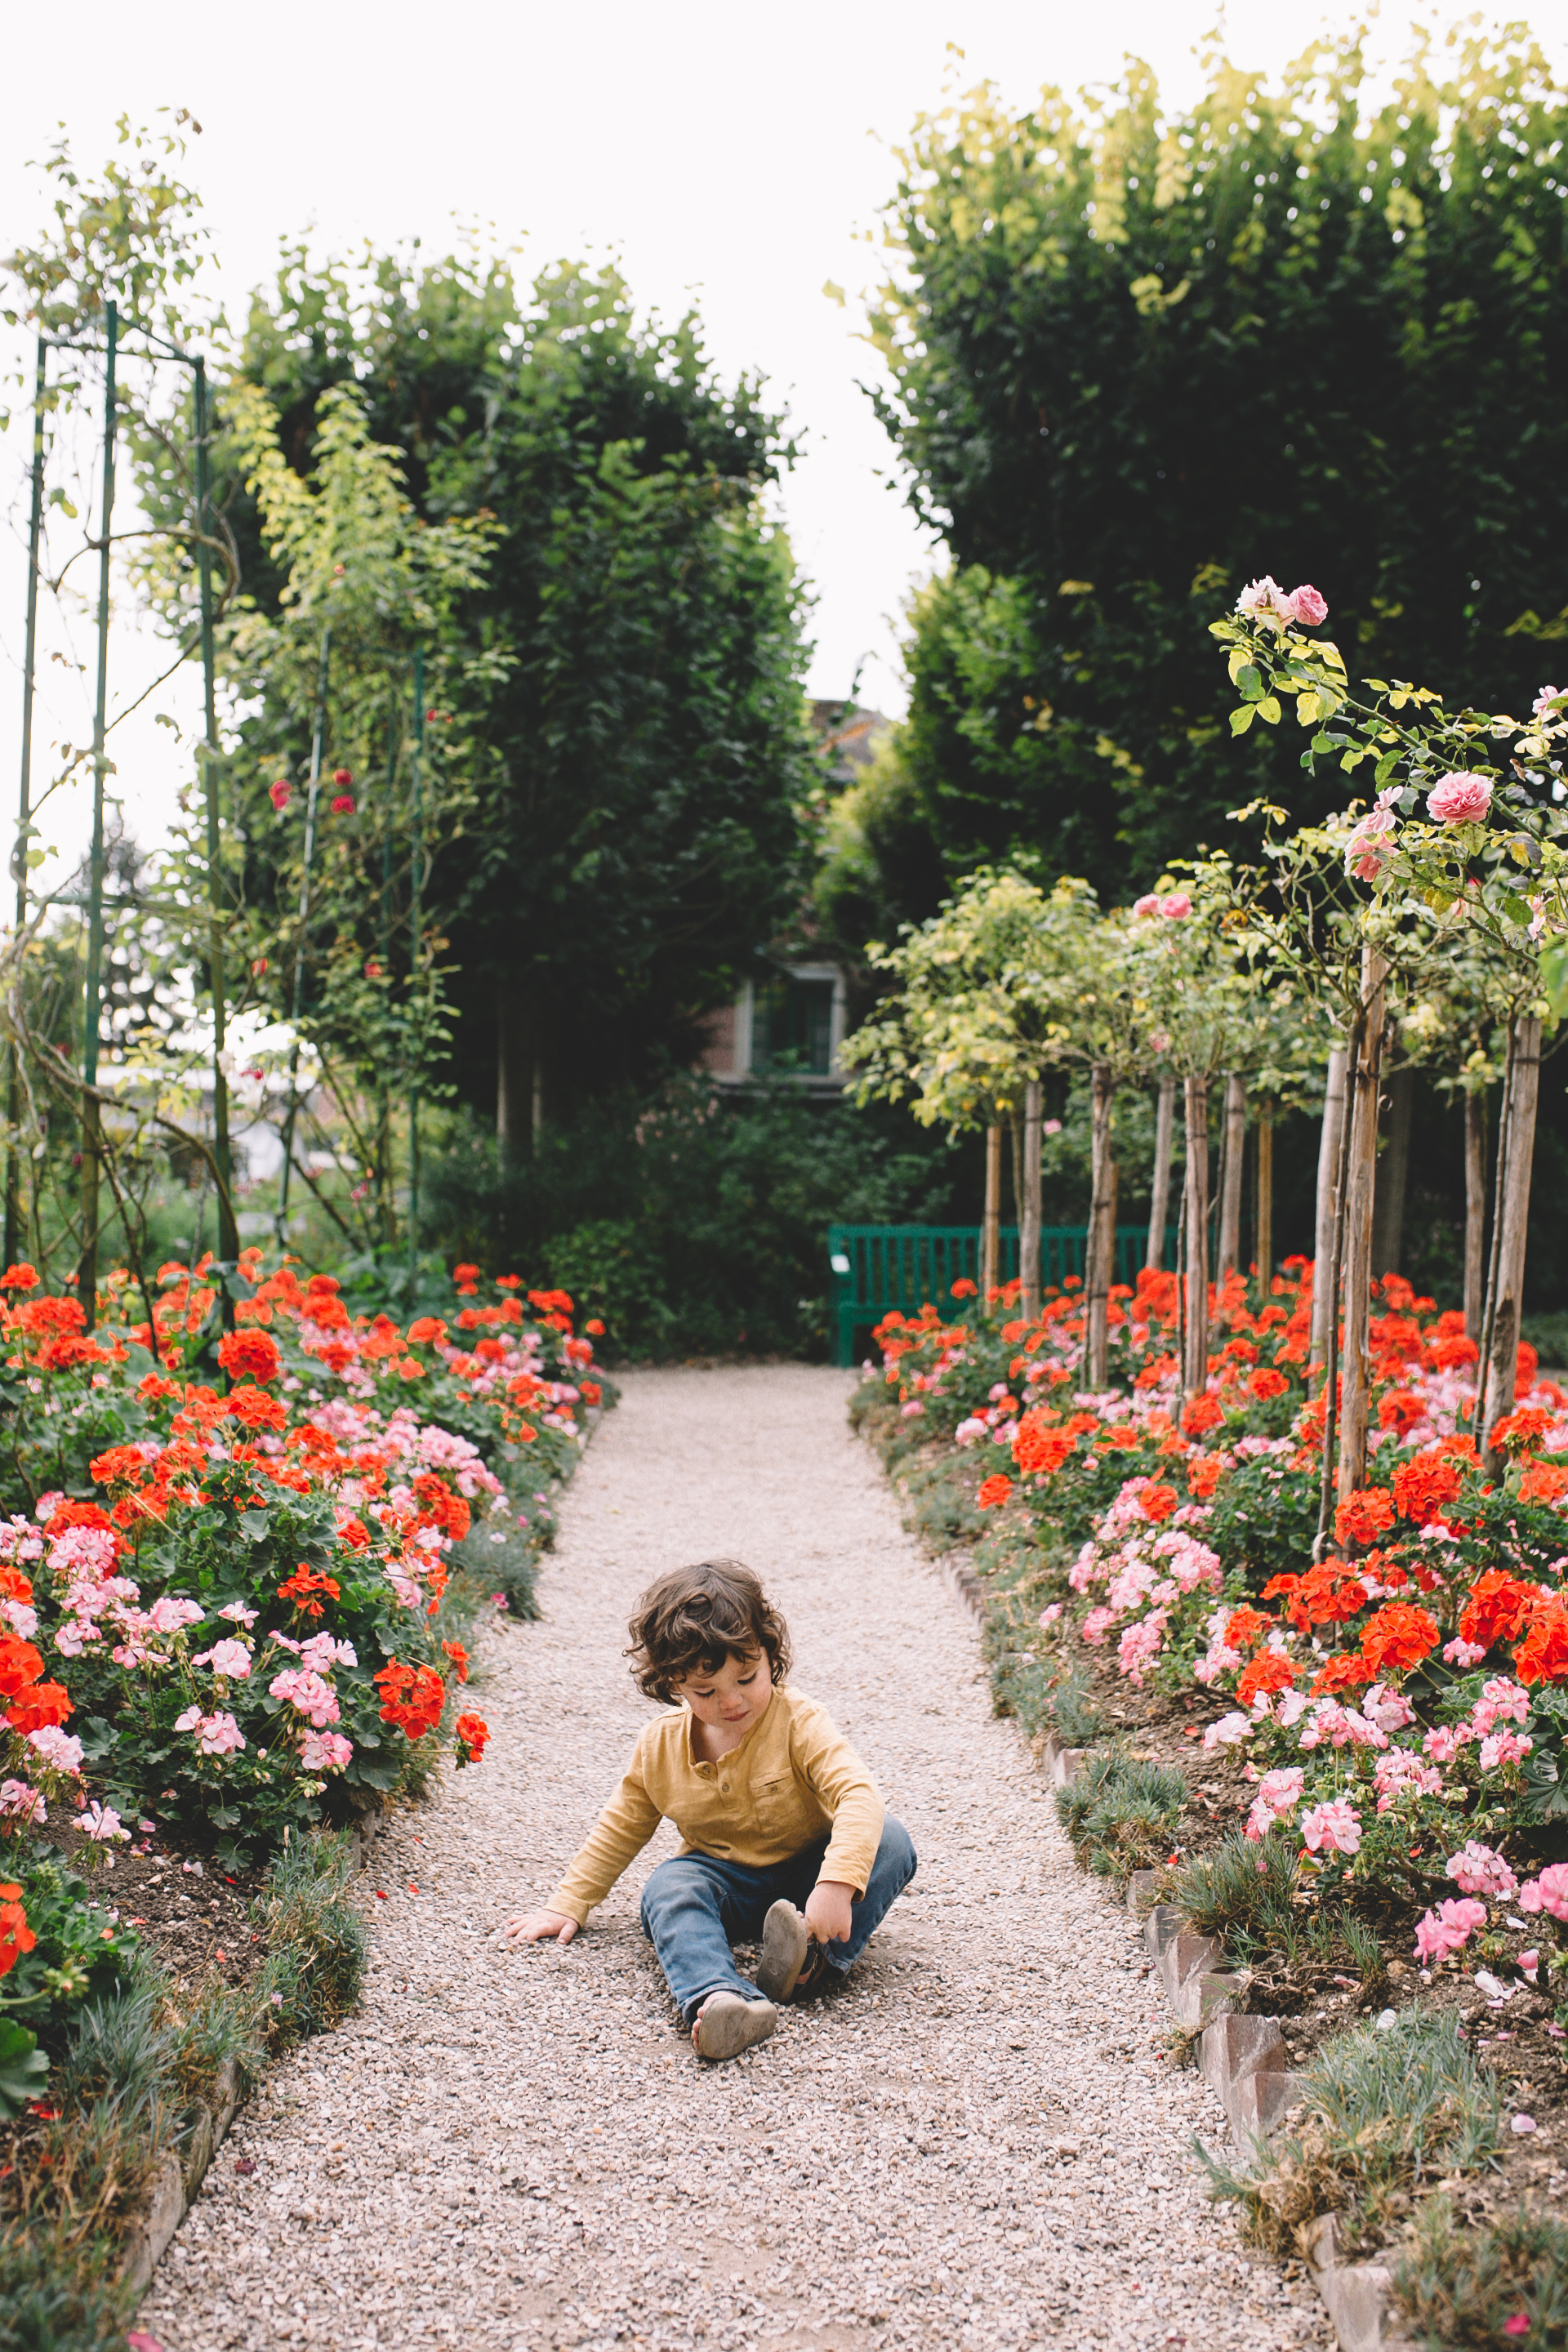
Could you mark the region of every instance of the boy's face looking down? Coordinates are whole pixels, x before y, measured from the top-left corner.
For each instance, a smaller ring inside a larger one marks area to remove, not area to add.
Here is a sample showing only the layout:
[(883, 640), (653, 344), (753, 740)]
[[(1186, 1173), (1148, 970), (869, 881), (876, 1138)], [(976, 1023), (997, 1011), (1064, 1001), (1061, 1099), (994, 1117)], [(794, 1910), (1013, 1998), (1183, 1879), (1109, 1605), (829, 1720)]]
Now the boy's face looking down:
[(677, 1697), (688, 1705), (695, 1719), (704, 1725), (745, 1732), (766, 1708), (773, 1691), (770, 1662), (765, 1652), (759, 1651), (748, 1656), (727, 1656), (717, 1673), (698, 1672), (680, 1679), (674, 1686)]

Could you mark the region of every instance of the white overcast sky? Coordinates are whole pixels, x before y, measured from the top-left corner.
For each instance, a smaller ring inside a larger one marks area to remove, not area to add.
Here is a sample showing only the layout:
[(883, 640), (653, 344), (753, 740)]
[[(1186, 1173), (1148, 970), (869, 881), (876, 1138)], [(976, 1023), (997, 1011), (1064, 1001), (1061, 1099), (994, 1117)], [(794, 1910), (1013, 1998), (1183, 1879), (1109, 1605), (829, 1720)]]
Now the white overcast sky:
[[(184, 168), (201, 193), (230, 311), (272, 268), (280, 237), (307, 230), (323, 252), (416, 236), (441, 251), (458, 215), (521, 243), (526, 273), (560, 256), (617, 257), (639, 303), (672, 318), (695, 301), (721, 370), (762, 369), (805, 448), (781, 495), (784, 517), (816, 597), (812, 690), (840, 694), (863, 661), (862, 698), (895, 713), (904, 702), (896, 643), (903, 596), (933, 559), (891, 481), (891, 449), (857, 384), (876, 375), (852, 298), (879, 275), (878, 249), (864, 240), (896, 180), (892, 153), (918, 112), (986, 78), (1019, 106), (1048, 80), (1073, 89), (1114, 79), (1127, 52), (1148, 58), (1173, 100), (1198, 88), (1197, 53), (1217, 16), (1211, 0), (1123, 0), (1115, 7), (1000, 5), (998, 0), (802, 0), (781, 9), (670, 0), (660, 10), (608, 0), (593, 8), (473, 0), (447, 10), (279, 0), (258, 17), (174, 3), (142, 12), (82, 0), (63, 18), (19, 10), (7, 19), (5, 136), (0, 159), (0, 251), (37, 234), (45, 210), (39, 176), (26, 168), (64, 121), (81, 164), (95, 169), (112, 147), (114, 118), (184, 105), (204, 125)], [(0, 548), (0, 813), (14, 791), (25, 577), (24, 434), (0, 439), (0, 504), (10, 524)], [(158, 838), (186, 765), (171, 735), (137, 721), (116, 747), (128, 823), (144, 842)], [(1231, 0), (1223, 37), (1236, 63), (1274, 69), (1342, 15)], [(50, 770), (50, 744), (89, 730), (91, 645), (84, 614), (72, 631), (88, 676), (45, 664), (35, 769)], [(128, 625), (115, 639), (111, 702), (132, 699), (154, 673), (155, 647)], [(1568, 0), (1535, 0), (1530, 21), (1561, 68), (1568, 53)], [(80, 804), (46, 829), (65, 853), (86, 836)], [(1394, 0), (1377, 42), (1398, 49), (1413, 10)], [(189, 699), (167, 688), (149, 706), (189, 712)], [(826, 279), (852, 295), (843, 311), (823, 298)]]

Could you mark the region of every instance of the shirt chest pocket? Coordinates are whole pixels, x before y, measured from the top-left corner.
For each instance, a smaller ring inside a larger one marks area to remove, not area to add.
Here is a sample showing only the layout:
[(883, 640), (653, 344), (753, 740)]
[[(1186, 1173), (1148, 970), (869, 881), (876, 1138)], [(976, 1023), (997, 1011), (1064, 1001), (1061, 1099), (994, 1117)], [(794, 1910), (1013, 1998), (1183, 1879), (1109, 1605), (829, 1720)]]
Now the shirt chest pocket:
[(758, 1778), (751, 1790), (751, 1808), (757, 1834), (765, 1841), (776, 1840), (787, 1846), (797, 1841), (801, 1824), (801, 1804), (794, 1776), (788, 1772)]

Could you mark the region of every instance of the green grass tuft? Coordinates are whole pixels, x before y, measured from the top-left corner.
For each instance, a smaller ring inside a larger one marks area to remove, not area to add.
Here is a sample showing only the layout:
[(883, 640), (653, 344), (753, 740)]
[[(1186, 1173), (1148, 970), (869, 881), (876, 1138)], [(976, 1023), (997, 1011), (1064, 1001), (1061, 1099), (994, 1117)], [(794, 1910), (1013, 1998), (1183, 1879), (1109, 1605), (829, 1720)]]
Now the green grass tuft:
[(1568, 2224), (1522, 2208), (1489, 2228), (1458, 2230), (1449, 2200), (1436, 2197), (1418, 2216), (1413, 2243), (1394, 2270), (1394, 2295), (1431, 2352), (1509, 2352), (1521, 2343), (1535, 2352), (1562, 2352), (1568, 2344)]
[(1134, 1870), (1158, 1865), (1167, 1858), (1185, 1799), (1186, 1783), (1178, 1769), (1129, 1759), (1121, 1749), (1106, 1748), (1088, 1758), (1074, 1779), (1056, 1795), (1057, 1809), (1080, 1864), (1123, 1885)]
[(1302, 2074), (1302, 2116), (1295, 2131), (1266, 2147), (1254, 2172), (1239, 2176), (1199, 2150), (1210, 2172), (1212, 2193), (1241, 2204), (1244, 2236), (1278, 2254), (1300, 2253), (1305, 2229), (1320, 2213), (1340, 2213), (1352, 2246), (1382, 2244), (1409, 2207), (1412, 2194), (1444, 2175), (1471, 2173), (1488, 2163), (1499, 2147), (1500, 2100), (1496, 2077), (1460, 2038), (1456, 2016), (1408, 2011), (1386, 2032), (1365, 2026), (1326, 2043)]

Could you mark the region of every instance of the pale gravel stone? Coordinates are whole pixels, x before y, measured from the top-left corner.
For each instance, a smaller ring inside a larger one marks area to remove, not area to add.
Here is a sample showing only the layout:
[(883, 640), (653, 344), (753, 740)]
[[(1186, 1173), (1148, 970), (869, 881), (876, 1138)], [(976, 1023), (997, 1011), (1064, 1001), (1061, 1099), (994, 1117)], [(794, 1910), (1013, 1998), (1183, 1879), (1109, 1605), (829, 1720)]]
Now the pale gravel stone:
[[(268, 2352), (273, 2346), (507, 2347), (645, 2346), (652, 2352), (857, 2352), (871, 2345), (1001, 2352), (1030, 2344), (1249, 2352), (1333, 2342), (1316, 2297), (1241, 2256), (1231, 2220), (1208, 2205), (1189, 2142), (1226, 2143), (1218, 2107), (1198, 2077), (1157, 2055), (1169, 2021), (1122, 1912), (1074, 1866), (1016, 1727), (992, 1718), (973, 1619), (902, 1531), (879, 1465), (847, 1432), (845, 1374), (784, 1367), (635, 1373), (596, 1436), (564, 1507), (561, 1544), (542, 1581), (545, 1622), (493, 1636), (476, 1697), (495, 1735), (483, 1765), (451, 1779), (435, 1805), (399, 1813), (372, 1862), (374, 1958), (362, 2011), (277, 2070), (225, 2147), (153, 2284), (140, 2323), (173, 2352)], [(830, 1706), (915, 1837), (921, 1867), (842, 1997), (785, 2015), (779, 2036), (726, 2069), (698, 2069), (637, 1922), (640, 1881), (674, 1842), (668, 1828), (572, 1948), (508, 1949), (497, 1938), (504, 1916), (544, 1896), (620, 1770), (646, 1711), (620, 1656), (634, 1594), (664, 1568), (716, 1552), (742, 1556), (762, 1571), (796, 1633), (798, 1684)]]

